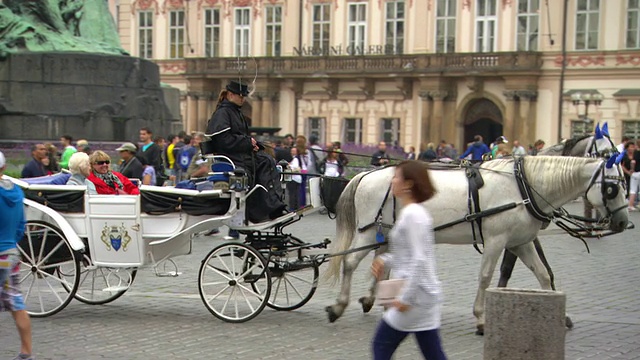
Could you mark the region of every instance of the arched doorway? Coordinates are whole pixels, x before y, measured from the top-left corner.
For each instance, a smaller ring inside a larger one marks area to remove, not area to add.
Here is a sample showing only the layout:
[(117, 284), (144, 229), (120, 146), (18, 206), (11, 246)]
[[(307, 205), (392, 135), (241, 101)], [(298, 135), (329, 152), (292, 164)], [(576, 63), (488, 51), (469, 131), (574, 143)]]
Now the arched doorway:
[(500, 109), (491, 101), (485, 98), (482, 98), (470, 104), (464, 117), (464, 138), (465, 144), (472, 142), (475, 135), (481, 135), (488, 146), (493, 141), (498, 137), (503, 135), (503, 118)]

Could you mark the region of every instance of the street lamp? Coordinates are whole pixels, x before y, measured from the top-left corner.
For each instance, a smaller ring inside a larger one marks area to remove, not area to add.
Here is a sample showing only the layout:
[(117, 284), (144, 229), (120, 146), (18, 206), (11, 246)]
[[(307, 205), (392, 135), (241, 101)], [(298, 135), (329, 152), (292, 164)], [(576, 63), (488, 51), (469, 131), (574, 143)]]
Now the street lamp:
[(579, 115), (580, 119), (581, 118), (586, 122), (591, 122), (592, 120), (588, 118), (589, 105), (592, 104), (598, 107), (601, 103), (604, 97), (601, 93), (585, 93), (577, 92), (571, 95), (571, 99), (573, 104), (577, 109), (578, 114), (579, 112), (579, 108), (580, 104), (584, 103), (585, 107), (585, 115)]

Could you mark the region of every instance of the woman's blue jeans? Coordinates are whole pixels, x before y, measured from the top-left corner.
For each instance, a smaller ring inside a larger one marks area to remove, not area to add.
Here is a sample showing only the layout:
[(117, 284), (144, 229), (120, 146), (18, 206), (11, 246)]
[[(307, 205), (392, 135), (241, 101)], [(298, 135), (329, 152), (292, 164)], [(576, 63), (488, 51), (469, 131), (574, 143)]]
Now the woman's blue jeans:
[[(400, 343), (411, 333), (397, 330), (388, 325), (384, 320), (381, 320), (372, 343), (373, 357), (374, 360), (390, 360)], [(447, 360), (442, 348), (438, 329), (434, 329), (418, 332), (414, 332), (418, 345), (425, 359), (430, 360)]]

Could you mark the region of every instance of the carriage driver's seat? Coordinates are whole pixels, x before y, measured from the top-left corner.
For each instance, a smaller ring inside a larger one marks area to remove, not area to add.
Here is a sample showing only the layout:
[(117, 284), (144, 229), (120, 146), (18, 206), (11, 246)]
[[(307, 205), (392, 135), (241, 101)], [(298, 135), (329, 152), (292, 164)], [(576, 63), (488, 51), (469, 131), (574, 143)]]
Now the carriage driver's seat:
[(241, 190), (245, 188), (247, 183), (246, 170), (236, 167), (232, 160), (225, 156), (215, 154), (212, 140), (201, 142), (201, 152), (204, 157), (212, 160), (211, 171), (210, 175), (207, 177), (207, 181), (213, 183), (213, 188), (217, 190)]

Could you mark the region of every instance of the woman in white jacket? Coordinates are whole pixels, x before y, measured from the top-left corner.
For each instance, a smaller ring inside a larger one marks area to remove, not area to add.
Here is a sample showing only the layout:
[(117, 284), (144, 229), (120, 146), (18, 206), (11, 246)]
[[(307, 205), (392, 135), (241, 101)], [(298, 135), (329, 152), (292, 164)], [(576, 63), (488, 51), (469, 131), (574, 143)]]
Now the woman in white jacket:
[(389, 360), (401, 342), (411, 333), (415, 334), (420, 349), (425, 359), (446, 360), (441, 344), (439, 334), (441, 314), (442, 289), (437, 277), (432, 217), (421, 203), (431, 198), (435, 193), (426, 167), (418, 161), (404, 161), (397, 166), (392, 182), (393, 195), (400, 200), (402, 208), (397, 221), (390, 234), (389, 252), (376, 258), (372, 266), (372, 274), (380, 279), (386, 266), (392, 270), (392, 278), (405, 279), (405, 284), (400, 296), (389, 307), (379, 325), (372, 343), (374, 360)]

